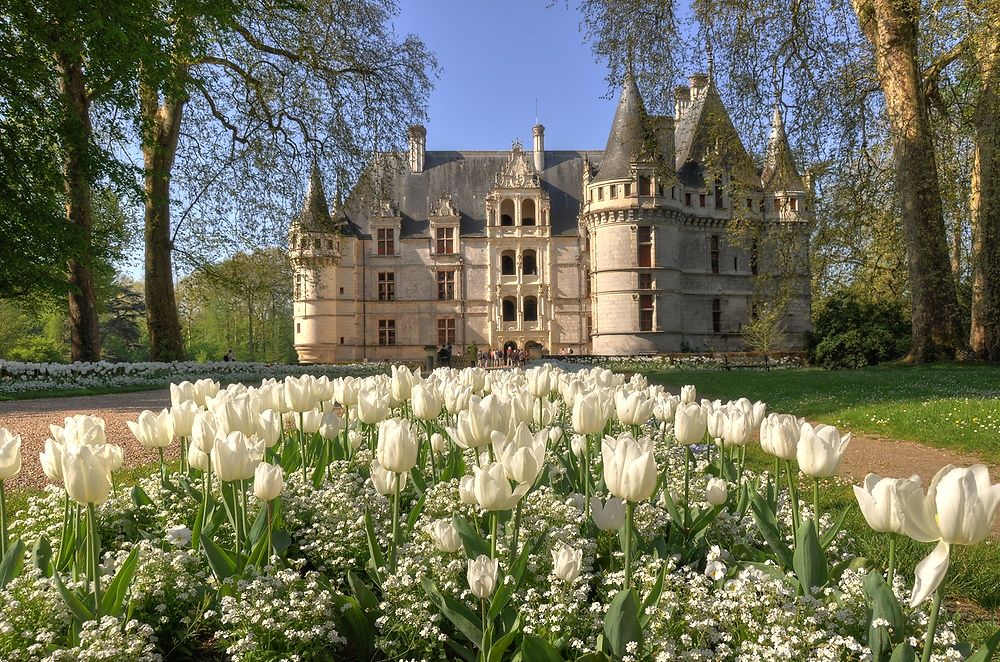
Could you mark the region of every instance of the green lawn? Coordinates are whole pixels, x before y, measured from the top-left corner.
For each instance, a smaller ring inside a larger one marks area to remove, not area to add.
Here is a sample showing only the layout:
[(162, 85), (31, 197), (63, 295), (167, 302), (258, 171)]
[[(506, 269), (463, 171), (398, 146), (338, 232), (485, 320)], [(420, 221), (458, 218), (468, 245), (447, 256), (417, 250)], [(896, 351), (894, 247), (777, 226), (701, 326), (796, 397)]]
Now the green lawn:
[(653, 382), (675, 386), (691, 384), (697, 385), (699, 396), (727, 399), (742, 397), (766, 401), (769, 410), (791, 413), (854, 431), (907, 440), (973, 453), (987, 462), (1000, 463), (1000, 367), (981, 365), (936, 364), (923, 366), (885, 366), (853, 371), (829, 371), (814, 369), (716, 371), (712, 370), (644, 370)]

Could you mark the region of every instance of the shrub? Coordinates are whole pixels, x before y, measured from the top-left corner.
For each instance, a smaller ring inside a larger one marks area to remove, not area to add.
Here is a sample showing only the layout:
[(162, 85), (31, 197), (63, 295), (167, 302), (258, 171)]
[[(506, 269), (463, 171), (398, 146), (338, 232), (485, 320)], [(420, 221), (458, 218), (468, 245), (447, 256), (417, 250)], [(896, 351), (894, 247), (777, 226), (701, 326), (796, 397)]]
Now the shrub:
[(810, 343), (810, 360), (818, 366), (829, 369), (846, 368), (859, 368), (898, 358), (906, 354), (911, 344), (909, 316), (902, 301), (866, 301), (854, 293), (846, 290), (835, 293), (821, 303), (815, 310), (813, 322), (814, 328)]

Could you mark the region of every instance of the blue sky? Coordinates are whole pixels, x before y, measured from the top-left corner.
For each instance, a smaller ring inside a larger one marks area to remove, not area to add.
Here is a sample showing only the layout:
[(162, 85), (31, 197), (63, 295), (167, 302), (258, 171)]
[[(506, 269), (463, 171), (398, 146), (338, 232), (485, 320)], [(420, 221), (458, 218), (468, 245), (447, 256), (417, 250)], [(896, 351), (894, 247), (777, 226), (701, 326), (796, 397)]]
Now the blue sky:
[(416, 33), (436, 55), (442, 70), (429, 101), (428, 150), (463, 149), (509, 149), (512, 140), (519, 137), (530, 150), (537, 98), (539, 121), (546, 126), (545, 149), (604, 149), (617, 98), (608, 99), (605, 63), (597, 61), (582, 39), (575, 4), (557, 0), (551, 6), (544, 0), (402, 0), (396, 26), (399, 33)]

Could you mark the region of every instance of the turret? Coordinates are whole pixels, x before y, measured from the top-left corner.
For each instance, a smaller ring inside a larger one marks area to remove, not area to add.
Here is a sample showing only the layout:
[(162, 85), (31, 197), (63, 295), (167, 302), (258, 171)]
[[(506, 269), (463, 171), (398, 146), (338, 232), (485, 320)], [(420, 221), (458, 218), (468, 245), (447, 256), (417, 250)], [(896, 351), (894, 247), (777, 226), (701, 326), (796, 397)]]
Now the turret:
[(535, 170), (541, 173), (544, 168), (544, 131), (545, 127), (541, 124), (537, 124), (532, 128), (533, 136), (533, 157)]

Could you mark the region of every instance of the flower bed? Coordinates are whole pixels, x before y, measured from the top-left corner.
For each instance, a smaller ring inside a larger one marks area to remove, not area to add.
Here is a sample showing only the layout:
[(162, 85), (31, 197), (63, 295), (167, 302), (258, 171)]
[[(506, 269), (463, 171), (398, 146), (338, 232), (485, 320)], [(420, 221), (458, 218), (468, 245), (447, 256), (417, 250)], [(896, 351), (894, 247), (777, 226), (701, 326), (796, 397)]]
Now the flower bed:
[[(54, 484), (15, 514), (0, 508), (0, 658), (7, 660), (204, 659), (576, 661), (629, 660), (949, 660), (967, 657), (939, 603), (951, 545), (974, 544), (987, 536), (1000, 496), (982, 467), (943, 469), (926, 494), (919, 481), (869, 478), (856, 491), (866, 520), (892, 544), (899, 534), (939, 543), (911, 580), (854, 555), (839, 513), (819, 513), (817, 495), (836, 470), (850, 437), (826, 425), (815, 428), (788, 414), (766, 414), (764, 403), (700, 401), (690, 386), (678, 398), (636, 377), (597, 368), (568, 372), (546, 365), (525, 371), (437, 370), (424, 378), (395, 366), (392, 374), (332, 379), (307, 375), (223, 388), (209, 378), (171, 386), (172, 408), (142, 413), (131, 427), (140, 444), (157, 449), (180, 443), (181, 468), (160, 471), (127, 489), (114, 485), (122, 450), (106, 441), (101, 419), (79, 415), (53, 427), (41, 464)], [(19, 438), (0, 430), (0, 481), (20, 469)], [(773, 472), (753, 473), (744, 464), (746, 448), (758, 430), (762, 449), (776, 458)]]
[[(553, 356), (551, 359), (570, 364), (612, 367), (617, 370), (630, 371), (647, 369), (697, 369), (718, 370), (754, 367), (760, 369), (765, 369), (765, 355), (751, 352), (727, 352), (702, 354), (686, 353), (675, 353), (640, 355), (565, 355)], [(805, 353), (799, 352), (782, 352), (767, 355), (766, 366), (769, 370), (796, 368), (806, 365)]]
[(279, 365), (256, 362), (215, 362), (203, 363), (190, 361), (126, 363), (97, 362), (55, 363), (26, 363), (0, 360), (0, 394), (13, 394), (52, 390), (85, 392), (97, 388), (117, 388), (147, 386), (158, 386), (190, 379), (208, 378), (229, 382), (253, 382), (276, 374), (295, 375), (369, 375), (388, 371), (388, 365), (380, 363), (337, 365)]

